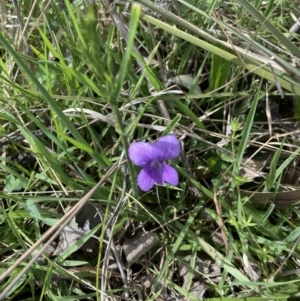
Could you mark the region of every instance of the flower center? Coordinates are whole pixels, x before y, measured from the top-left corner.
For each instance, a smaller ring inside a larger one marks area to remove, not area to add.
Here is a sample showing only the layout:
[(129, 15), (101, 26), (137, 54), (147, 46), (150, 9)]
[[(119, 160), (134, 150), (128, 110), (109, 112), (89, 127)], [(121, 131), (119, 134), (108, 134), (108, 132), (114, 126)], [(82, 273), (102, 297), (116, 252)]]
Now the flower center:
[(157, 161), (152, 161), (150, 165), (151, 165), (152, 168), (157, 169), (161, 166), (161, 162)]

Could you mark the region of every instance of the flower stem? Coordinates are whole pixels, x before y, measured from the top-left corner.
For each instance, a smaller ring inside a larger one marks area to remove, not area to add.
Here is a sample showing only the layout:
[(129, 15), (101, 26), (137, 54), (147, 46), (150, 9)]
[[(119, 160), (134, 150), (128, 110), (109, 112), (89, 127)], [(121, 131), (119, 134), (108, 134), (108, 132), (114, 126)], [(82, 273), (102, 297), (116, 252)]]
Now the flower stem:
[[(128, 153), (129, 144), (128, 143), (128, 138), (125, 131), (121, 115), (119, 111), (118, 105), (121, 93), (121, 91), (126, 75), (131, 57), (132, 50), (134, 45), (134, 41), (138, 26), (141, 13), (141, 6), (135, 2), (132, 7), (129, 30), (128, 35), (126, 40), (127, 44), (127, 47), (123, 57), (117, 82), (115, 91), (114, 92), (109, 99), (109, 104), (111, 105), (116, 122), (116, 130), (120, 135), (121, 139), (127, 158), (129, 158)], [(128, 159), (128, 171), (130, 176), (133, 192), (135, 197), (138, 197), (138, 191), (135, 174), (132, 162)]]
[(138, 198), (138, 191), (139, 191), (137, 186), (136, 177), (134, 170), (133, 163), (127, 158), (129, 158), (128, 151), (129, 146), (127, 137), (123, 124), (122, 119), (117, 106), (113, 105), (112, 108), (114, 115), (116, 119), (116, 130), (119, 134), (124, 148), (127, 160), (128, 171), (130, 176), (131, 184), (133, 191), (134, 196)]

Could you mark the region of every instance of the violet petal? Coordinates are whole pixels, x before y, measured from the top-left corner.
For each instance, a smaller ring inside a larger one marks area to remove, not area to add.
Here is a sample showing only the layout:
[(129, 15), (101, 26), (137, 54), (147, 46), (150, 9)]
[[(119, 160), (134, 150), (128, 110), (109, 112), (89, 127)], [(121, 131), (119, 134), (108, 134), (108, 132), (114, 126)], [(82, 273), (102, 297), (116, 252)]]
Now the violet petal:
[(138, 183), (138, 185), (142, 191), (146, 191), (150, 190), (153, 186), (155, 182), (153, 178), (148, 175), (147, 170), (146, 172), (144, 167), (140, 172), (137, 179)]
[(133, 162), (135, 165), (143, 167), (150, 164), (152, 161), (152, 147), (151, 143), (141, 142), (136, 142), (132, 144), (131, 144), (128, 151), (129, 155), (129, 157)]
[(164, 181), (170, 184), (175, 186), (179, 184), (179, 180), (178, 173), (175, 168), (172, 167), (167, 164), (163, 164), (163, 175)]
[(180, 153), (180, 145), (178, 139), (173, 135), (169, 135), (161, 137), (155, 143), (151, 144), (152, 148), (151, 149), (151, 159), (154, 161), (161, 161), (170, 160), (174, 159), (178, 157)]

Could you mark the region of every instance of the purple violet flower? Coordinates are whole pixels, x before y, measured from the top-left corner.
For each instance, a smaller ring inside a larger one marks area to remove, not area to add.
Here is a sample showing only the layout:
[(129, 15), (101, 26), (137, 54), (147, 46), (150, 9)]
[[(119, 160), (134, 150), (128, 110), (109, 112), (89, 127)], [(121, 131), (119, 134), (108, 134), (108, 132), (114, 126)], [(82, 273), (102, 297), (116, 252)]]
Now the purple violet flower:
[(163, 162), (165, 161), (174, 159), (178, 157), (180, 153), (180, 145), (178, 139), (173, 135), (170, 135), (159, 138), (155, 143), (145, 142), (136, 142), (130, 145), (129, 150), (129, 157), (134, 164), (143, 168), (138, 175), (138, 184), (141, 190), (146, 191), (150, 190), (154, 185), (156, 183), (163, 186), (164, 181), (172, 185), (178, 185), (179, 181), (178, 174), (176, 170), (172, 167)]

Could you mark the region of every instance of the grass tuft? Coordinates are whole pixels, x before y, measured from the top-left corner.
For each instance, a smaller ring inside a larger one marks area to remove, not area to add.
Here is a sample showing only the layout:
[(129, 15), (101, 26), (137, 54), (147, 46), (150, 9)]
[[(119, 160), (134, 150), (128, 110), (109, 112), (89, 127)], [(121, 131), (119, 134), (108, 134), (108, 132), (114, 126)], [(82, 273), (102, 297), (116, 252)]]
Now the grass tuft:
[[(299, 100), (300, 96), (299, 1), (250, 1), (238, 0), (229, 2), (188, 0), (166, 1), (84, 1), (1, 1), (0, 64), (0, 186), (0, 300), (240, 300), (251, 301), (274, 300), (298, 300), (300, 288), (299, 269), (300, 213), (299, 164)], [(181, 145), (181, 157), (169, 163), (179, 172), (180, 182), (178, 186), (158, 185), (146, 193), (139, 190), (137, 179), (139, 171), (128, 158), (128, 149), (131, 143), (138, 141), (154, 141), (170, 133), (176, 135)]]

